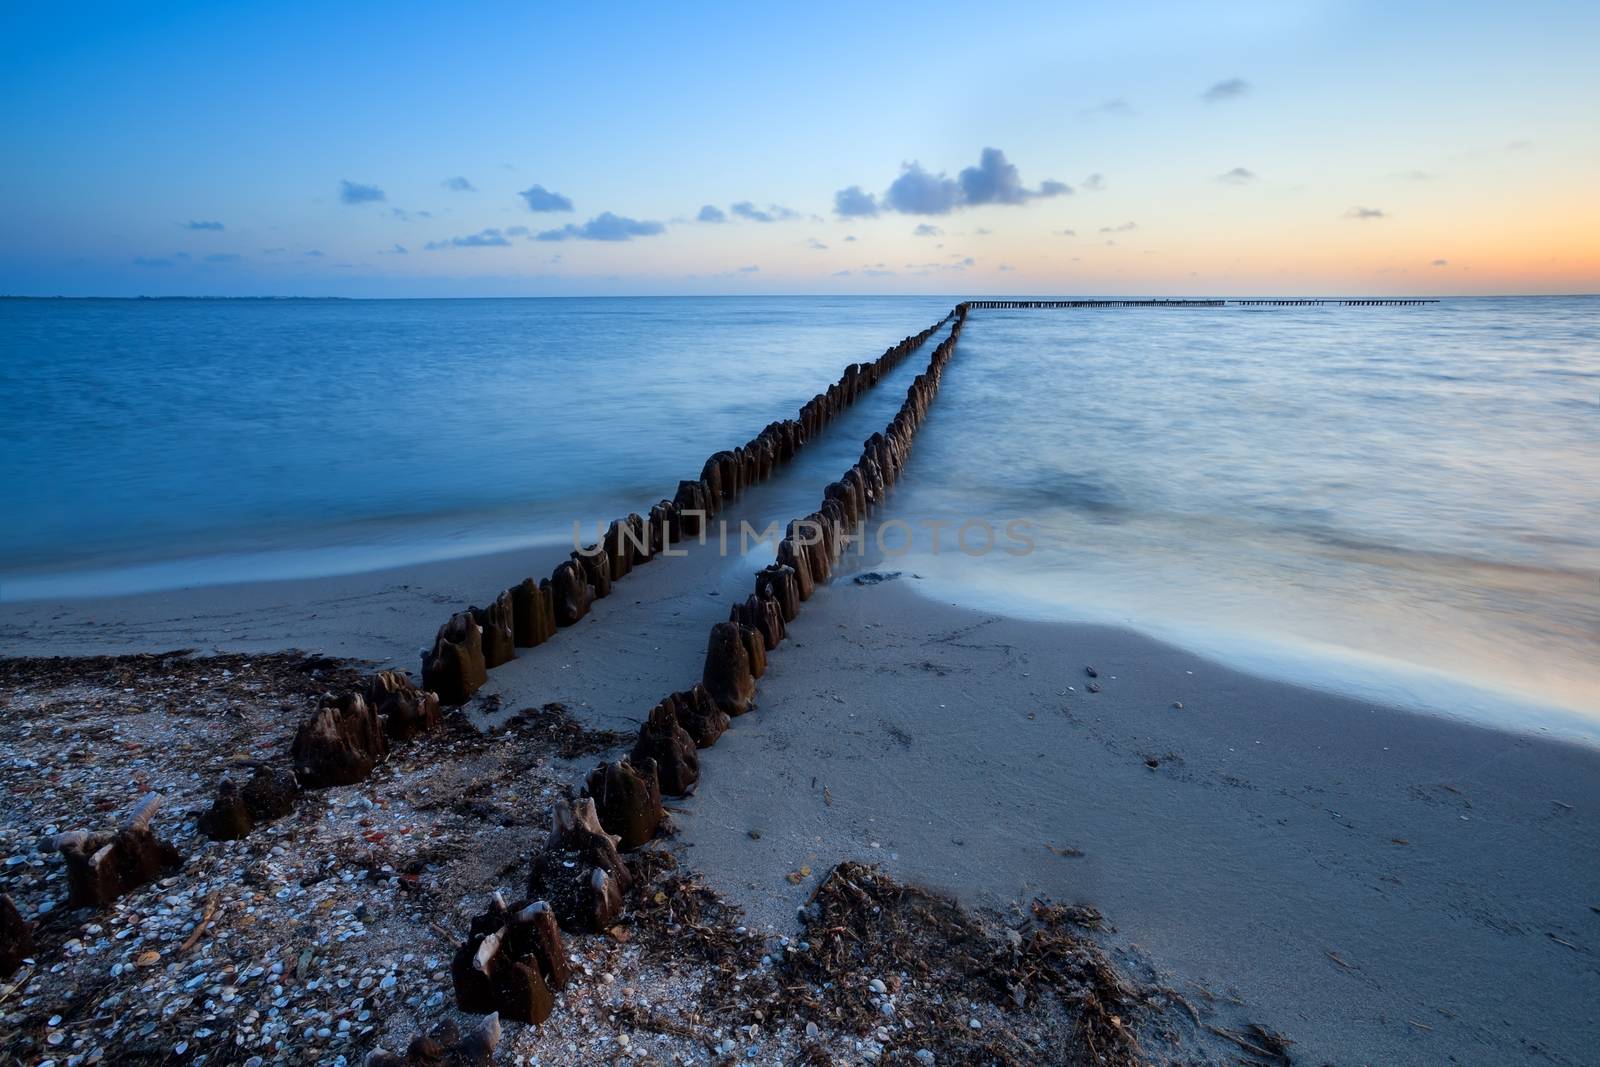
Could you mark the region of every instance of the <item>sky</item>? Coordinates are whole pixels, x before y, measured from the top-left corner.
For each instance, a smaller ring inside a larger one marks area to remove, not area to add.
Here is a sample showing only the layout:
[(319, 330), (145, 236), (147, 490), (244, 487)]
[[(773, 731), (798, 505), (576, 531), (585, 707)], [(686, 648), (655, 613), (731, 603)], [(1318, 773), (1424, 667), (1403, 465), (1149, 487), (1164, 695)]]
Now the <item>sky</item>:
[(1169, 294), (1439, 294), (1600, 292), (1600, 3), (1067, 3), (1037, 4), (634, 5), (189, 3), (5, 5), (0, 27), (0, 295), (277, 295), (394, 297), (742, 293)]

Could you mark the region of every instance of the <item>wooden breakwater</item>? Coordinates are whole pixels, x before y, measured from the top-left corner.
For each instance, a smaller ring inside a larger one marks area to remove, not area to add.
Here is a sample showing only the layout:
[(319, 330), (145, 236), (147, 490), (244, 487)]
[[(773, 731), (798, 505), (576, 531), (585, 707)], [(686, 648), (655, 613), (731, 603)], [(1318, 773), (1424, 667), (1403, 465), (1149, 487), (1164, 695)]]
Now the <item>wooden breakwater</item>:
[(1196, 307), (1225, 307), (1228, 301), (1221, 299), (1135, 299), (1122, 300), (1100, 299), (1078, 299), (1074, 300), (973, 300), (965, 302), (965, 306), (970, 309), (1074, 308), (1094, 308), (1165, 307), (1171, 308)]
[(1414, 306), (1438, 303), (1437, 298), (1193, 298), (1169, 299), (1083, 299), (1061, 300), (970, 300), (964, 305), (972, 309), (1099, 308), (1217, 308), (1231, 306), (1266, 306), (1277, 307), (1300, 306)]

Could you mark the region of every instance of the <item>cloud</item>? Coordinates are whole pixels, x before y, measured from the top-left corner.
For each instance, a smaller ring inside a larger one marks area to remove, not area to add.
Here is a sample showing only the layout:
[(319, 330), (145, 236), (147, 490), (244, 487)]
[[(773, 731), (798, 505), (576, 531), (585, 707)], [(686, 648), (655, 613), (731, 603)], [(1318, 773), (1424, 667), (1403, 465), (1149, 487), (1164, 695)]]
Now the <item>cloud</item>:
[(869, 277), (890, 277), (895, 275), (894, 270), (880, 269), (872, 268), (874, 269), (864, 269), (860, 272), (862, 276)]
[[(978, 164), (961, 170), (955, 179), (928, 171), (915, 161), (904, 164), (900, 175), (892, 182), (881, 201), (881, 208), (905, 214), (944, 215), (960, 208), (991, 204), (1020, 205), (1031, 200), (1070, 194), (1072, 189), (1062, 181), (1046, 180), (1036, 189), (1027, 188), (1017, 169), (998, 148), (987, 147), (982, 150)], [(878, 205), (855, 186), (836, 194), (836, 212), (843, 214), (875, 214)], [(874, 210), (846, 211), (843, 206), (848, 195), (855, 206)]]
[(844, 239), (845, 242), (855, 242), (859, 239), (854, 235), (847, 235)]
[[(966, 203), (975, 205), (989, 203), (1018, 204), (1025, 202), (1032, 194), (1023, 186), (1018, 169), (1006, 159), (1004, 153), (997, 149), (986, 147), (981, 152), (979, 165), (961, 170), (959, 179)], [(1055, 186), (1065, 187), (1053, 182)]]
[(391, 249), (384, 252), (378, 254), (408, 255), (409, 252), (406, 246), (396, 243)]
[(1440, 258), (1432, 261), (1430, 265), (1436, 268), (1441, 268), (1449, 266), (1448, 260)]
[(393, 207), (389, 210), (391, 215), (404, 221), (409, 222), (415, 219), (432, 219), (432, 213), (426, 210), (416, 211), (411, 211), (398, 207)]
[(1069, 237), (1074, 237), (1078, 236), (1077, 231), (1071, 228), (1054, 231), (1058, 235)]
[(548, 190), (537, 184), (517, 194), (524, 199), (530, 212), (568, 212), (574, 209), (572, 201), (563, 195)]
[(1353, 206), (1344, 213), (1344, 218), (1359, 220), (1370, 220), (1383, 219), (1388, 217), (1387, 213), (1381, 209), (1359, 206)]
[(893, 181), (884, 196), (884, 207), (901, 213), (932, 215), (950, 213), (960, 202), (963, 193), (958, 182), (941, 174), (935, 175), (923, 169), (918, 162), (913, 161), (904, 165), (901, 175)]
[(1258, 178), (1257, 174), (1242, 166), (1237, 166), (1215, 178), (1220, 183), (1239, 185), (1249, 184)]
[(204, 257), (206, 262), (218, 264), (235, 263), (241, 261), (242, 257), (240, 255), (232, 253), (214, 253)]
[(222, 231), (226, 227), (219, 221), (191, 220), (184, 224), (184, 228), (193, 231)]
[(759, 209), (749, 200), (731, 204), (730, 210), (732, 214), (755, 222), (768, 223), (790, 219), (796, 217), (798, 213), (781, 205), (771, 204), (765, 210)]
[(918, 225), (913, 231), (913, 236), (922, 237), (926, 237), (941, 236), (944, 232), (940, 227), (926, 223)]
[(313, 258), (324, 258), (324, 253), (320, 250), (312, 249), (304, 252), (302, 256)]
[(661, 222), (623, 217), (610, 212), (604, 212), (580, 226), (569, 224), (559, 229), (540, 231), (535, 238), (541, 241), (561, 241), (571, 239), (605, 241), (626, 241), (634, 237), (656, 235), (665, 232), (665, 227)]
[(456, 176), (447, 179), (441, 183), (448, 190), (460, 192), (475, 192), (476, 188), (466, 177), (460, 176)]
[(832, 276), (837, 277), (848, 277), (852, 275), (852, 271), (845, 269), (832, 272)]
[(530, 236), (530, 231), (527, 226), (518, 225), (505, 228), (503, 232), (507, 236)]
[(997, 269), (1001, 272), (1010, 272), (1015, 269), (1012, 265), (1003, 263), (998, 265)]
[(376, 186), (357, 183), (346, 180), (340, 180), (339, 200), (346, 205), (355, 205), (371, 202), (380, 202), (386, 199), (384, 192)]
[(807, 247), (813, 250), (820, 251), (825, 251), (830, 248), (827, 244), (814, 237), (809, 239)]
[(713, 205), (707, 204), (700, 209), (696, 217), (696, 221), (704, 223), (723, 223), (727, 221), (727, 216), (725, 212)]
[(738, 273), (756, 273), (760, 271), (760, 267), (757, 265), (749, 265), (738, 268)]
[(1102, 234), (1106, 234), (1122, 232), (1128, 232), (1137, 229), (1137, 225), (1134, 221), (1129, 221), (1119, 225), (1102, 227), (1098, 230)]
[(1201, 94), (1201, 99), (1208, 103), (1215, 103), (1237, 98), (1247, 94), (1251, 89), (1251, 84), (1241, 78), (1235, 77), (1217, 82)]
[(1097, 172), (1088, 176), (1080, 183), (1080, 187), (1085, 190), (1094, 192), (1103, 191), (1106, 187), (1104, 176)]
[(173, 266), (173, 259), (165, 257), (150, 257), (140, 256), (134, 258), (133, 263), (136, 265), (149, 268), (166, 268)]
[(1110, 116), (1115, 117), (1128, 117), (1137, 114), (1125, 98), (1117, 97), (1105, 100), (1094, 106), (1080, 110), (1078, 114), (1082, 117)]
[(875, 217), (880, 211), (875, 195), (864, 192), (857, 184), (835, 192), (835, 213), (842, 217)]
[(450, 238), (446, 240), (432, 241), (425, 244), (425, 250), (437, 250), (454, 247), (469, 248), (496, 247), (508, 247), (511, 243), (499, 228), (486, 228), (478, 233)]

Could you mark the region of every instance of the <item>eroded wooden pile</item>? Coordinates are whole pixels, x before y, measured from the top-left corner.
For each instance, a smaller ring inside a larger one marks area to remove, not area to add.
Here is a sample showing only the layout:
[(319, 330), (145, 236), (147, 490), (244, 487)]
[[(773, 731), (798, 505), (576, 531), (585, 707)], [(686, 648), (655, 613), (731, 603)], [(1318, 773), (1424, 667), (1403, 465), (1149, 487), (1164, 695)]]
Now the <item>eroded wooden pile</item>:
[(528, 578), (497, 596), (486, 608), (470, 607), (446, 620), (423, 656), (422, 687), (436, 693), (445, 706), (463, 705), (487, 680), (487, 671), (516, 657), (516, 649), (537, 646), (586, 618), (596, 600), (609, 596), (615, 583), (660, 556), (666, 547), (702, 533), (708, 521), (751, 486), (767, 480), (858, 399), (959, 312), (954, 311), (939, 322), (893, 345), (874, 361), (849, 365), (838, 380), (801, 406), (796, 418), (772, 422), (747, 443), (708, 456), (697, 478), (680, 481), (673, 497), (653, 504), (644, 516), (634, 512), (613, 521), (599, 541), (571, 554), (571, 558), (558, 564), (549, 578)]

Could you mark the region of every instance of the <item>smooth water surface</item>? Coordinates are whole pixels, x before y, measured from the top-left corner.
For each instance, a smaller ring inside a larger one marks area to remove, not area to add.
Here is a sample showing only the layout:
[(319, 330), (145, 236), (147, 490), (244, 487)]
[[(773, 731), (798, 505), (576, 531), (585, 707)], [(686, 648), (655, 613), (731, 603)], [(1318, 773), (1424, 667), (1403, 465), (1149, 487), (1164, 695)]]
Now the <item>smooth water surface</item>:
[[(1019, 613), (1122, 622), (1269, 672), (1451, 709), (1458, 690), (1600, 715), (1600, 298), (1453, 299), (1418, 308), (980, 310), (973, 313), (889, 513), (919, 529), (912, 566), (934, 590)], [(843, 368), (940, 319), (953, 298), (658, 298), (398, 301), (0, 301), (0, 473), (10, 513), (0, 533), (0, 599), (44, 598), (367, 569), (571, 537), (571, 524), (639, 510), (697, 473), (705, 456), (791, 414)], [(1029, 522), (1030, 554), (960, 552), (953, 529), (965, 520)], [(951, 521), (934, 556), (924, 519)]]

